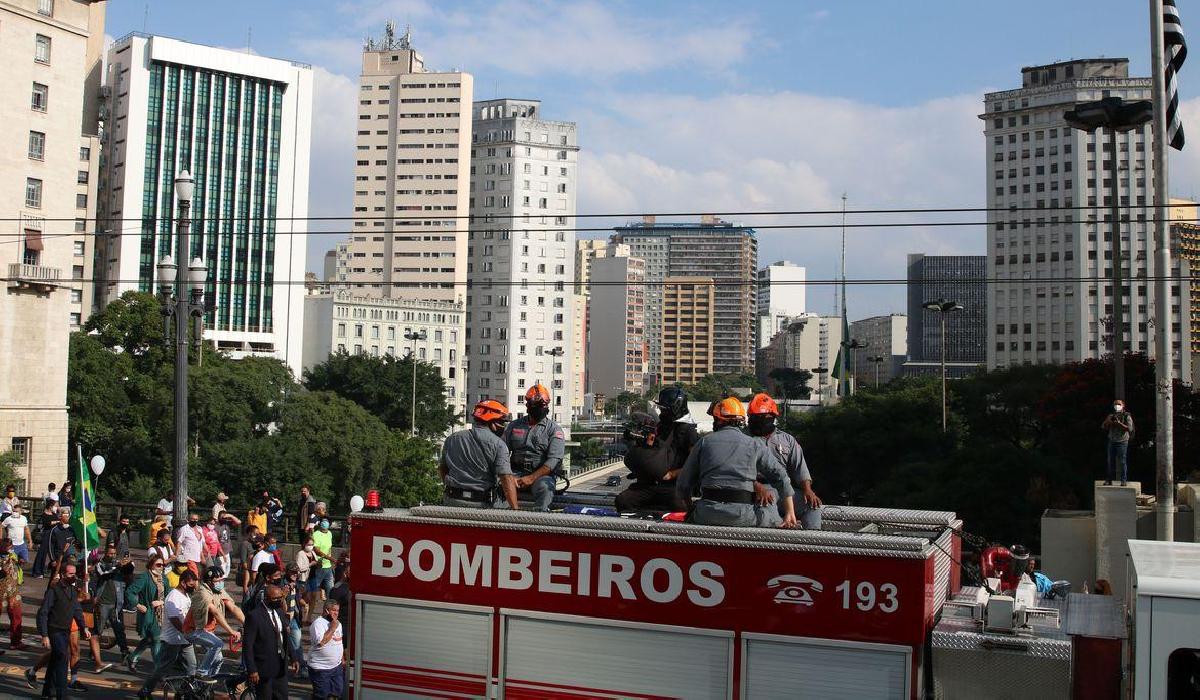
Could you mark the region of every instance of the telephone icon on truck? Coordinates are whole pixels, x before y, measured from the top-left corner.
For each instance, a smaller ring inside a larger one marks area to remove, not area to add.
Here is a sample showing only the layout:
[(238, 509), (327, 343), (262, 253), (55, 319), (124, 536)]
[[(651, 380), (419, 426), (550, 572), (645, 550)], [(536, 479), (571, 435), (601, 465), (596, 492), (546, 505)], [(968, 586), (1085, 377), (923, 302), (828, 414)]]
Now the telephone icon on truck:
[(819, 593), (823, 591), (823, 586), (820, 582), (801, 575), (782, 575), (770, 579), (767, 584), (770, 589), (778, 589), (774, 598), (775, 603), (793, 604), (809, 606), (814, 605), (812, 591)]

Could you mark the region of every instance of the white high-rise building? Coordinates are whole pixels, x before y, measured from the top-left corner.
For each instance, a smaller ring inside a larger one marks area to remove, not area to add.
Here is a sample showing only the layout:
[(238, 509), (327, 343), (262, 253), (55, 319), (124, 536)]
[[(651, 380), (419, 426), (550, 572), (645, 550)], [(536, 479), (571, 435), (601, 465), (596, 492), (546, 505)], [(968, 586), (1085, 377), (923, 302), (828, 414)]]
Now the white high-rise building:
[(806, 269), (786, 260), (781, 260), (759, 269), (757, 273), (758, 279), (757, 315), (758, 325), (758, 348), (766, 347), (774, 335), (783, 329), (789, 317), (804, 314), (806, 310)]
[(467, 310), (467, 406), (487, 397), (503, 401), (515, 415), (523, 413), (523, 394), (537, 382), (551, 389), (551, 418), (569, 426), (573, 396), (575, 340), (573, 334), (575, 259), (574, 215), (576, 210), (577, 138), (575, 123), (542, 119), (539, 100), (498, 99), (475, 102), (471, 167), (471, 228), (469, 246)]
[(177, 206), (173, 181), (180, 172), (189, 170), (195, 182), (192, 206), (191, 258), (201, 258), (208, 269), (207, 297), (216, 307), (206, 316), (205, 339), (236, 356), (251, 354), (277, 357), (299, 375), (301, 370), (308, 196), (309, 157), (312, 110), (312, 69), (307, 65), (161, 37), (130, 34), (114, 43), (108, 51), (107, 94), (108, 127), (104, 137), (105, 159), (99, 216), (107, 231), (97, 248), (97, 304), (107, 304), (129, 290), (156, 292), (156, 266), (165, 255), (174, 256)]
[(355, 220), (344, 256), (339, 249), (337, 281), (355, 287), (356, 293), (463, 303), (466, 297), (468, 188), (470, 163), (472, 75), (457, 71), (440, 72), (428, 69), (422, 56), (411, 45), (408, 33), (397, 38), (389, 21), (381, 39), (368, 41), (363, 51), (356, 150), (354, 209)]
[(21, 495), (41, 494), (48, 481), (61, 482), (69, 465), (67, 386), (69, 334), (83, 322), (90, 297), (91, 258), (95, 229), (93, 218), (95, 172), (100, 82), (106, 3), (59, 0), (6, 0), (0, 3), (0, 95), (0, 178), (0, 274), (5, 278), (0, 295), (0, 452), (14, 451), (21, 460), (15, 470)]
[[(1078, 60), (1022, 69), (1022, 88), (984, 95), (988, 207), (987, 260), (987, 362), (989, 369), (1029, 363), (1057, 363), (1099, 357), (1112, 352), (1112, 332), (1123, 332), (1127, 351), (1153, 354), (1153, 284), (1147, 279), (1154, 276), (1152, 136), (1150, 123), (1117, 135), (1117, 172), (1109, 169), (1108, 131), (1099, 130), (1091, 134), (1067, 126), (1062, 114), (1078, 104), (1111, 96), (1131, 100), (1150, 99), (1151, 78), (1129, 78), (1127, 58)], [(1126, 310), (1124, 329), (1113, 328), (1111, 184), (1116, 179), (1122, 249), (1123, 290)], [(1190, 376), (1190, 360), (1182, 342), (1189, 334), (1187, 314), (1180, 315), (1180, 294), (1173, 288), (1171, 323), (1177, 376)], [(1169, 274), (1179, 276), (1178, 259)]]

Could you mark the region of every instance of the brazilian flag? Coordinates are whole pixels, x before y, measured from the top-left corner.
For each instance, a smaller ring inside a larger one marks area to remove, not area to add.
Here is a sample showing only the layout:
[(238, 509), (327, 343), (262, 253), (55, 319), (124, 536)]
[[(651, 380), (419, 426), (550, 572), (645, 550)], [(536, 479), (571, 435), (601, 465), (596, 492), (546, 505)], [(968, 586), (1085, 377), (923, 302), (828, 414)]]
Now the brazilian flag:
[(77, 482), (76, 499), (72, 507), (71, 522), (72, 528), (81, 548), (89, 552), (99, 547), (101, 542), (95, 511), (96, 505), (95, 494), (90, 477), (90, 471), (84, 462), (81, 444), (78, 448), (79, 464), (79, 478)]

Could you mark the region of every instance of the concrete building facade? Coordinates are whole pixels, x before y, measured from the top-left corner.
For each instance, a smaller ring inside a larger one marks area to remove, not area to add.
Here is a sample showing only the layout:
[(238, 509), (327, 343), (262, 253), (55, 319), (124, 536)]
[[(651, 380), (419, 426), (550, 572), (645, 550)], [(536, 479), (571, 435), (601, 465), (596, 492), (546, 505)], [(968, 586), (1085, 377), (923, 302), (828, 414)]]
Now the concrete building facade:
[(940, 312), (924, 309), (924, 303), (941, 299), (955, 301), (962, 305), (962, 310), (948, 313), (946, 320), (946, 359), (956, 377), (974, 371), (986, 361), (988, 287), (985, 276), (987, 267), (985, 256), (928, 256), (921, 254), (909, 254), (907, 272), (907, 349), (906, 374), (926, 374), (939, 368), (942, 341)]
[(694, 383), (714, 371), (715, 341), (715, 285), (711, 277), (669, 277), (663, 282), (663, 297), (662, 383), (666, 385)]
[(207, 268), (206, 298), (216, 307), (206, 315), (205, 339), (236, 357), (250, 354), (277, 357), (298, 374), (301, 367), (307, 220), (309, 156), (312, 109), (312, 69), (304, 64), (189, 43), (165, 37), (131, 34), (116, 41), (108, 51), (106, 89), (107, 122), (99, 217), (105, 231), (98, 241), (95, 268), (98, 306), (110, 303), (128, 290), (157, 293), (157, 264), (166, 256), (174, 257), (177, 204), (173, 180), (186, 169), (195, 180), (190, 257), (201, 259)]
[(852, 322), (849, 327), (851, 338), (866, 344), (866, 347), (852, 350), (852, 360), (850, 366), (853, 372), (856, 387), (883, 385), (901, 375), (907, 354), (908, 317), (904, 314), (892, 314), (872, 317)]
[(543, 119), (539, 100), (496, 99), (474, 103), (470, 209), (472, 220), (469, 244), (466, 347), (468, 376), (467, 405), (487, 397), (501, 400), (517, 415), (523, 414), (523, 396), (537, 382), (551, 390), (551, 418), (569, 426), (574, 388), (573, 294), (575, 254), (574, 219), (576, 208), (578, 134), (575, 123)]
[(715, 340), (713, 371), (718, 373), (754, 371), (757, 304), (757, 242), (754, 230), (704, 215), (699, 223), (659, 223), (651, 216), (645, 217), (642, 222), (615, 228), (612, 243), (629, 245), (631, 254), (646, 261), (646, 333), (648, 352), (648, 371), (654, 382), (660, 382), (662, 373), (662, 341), (663, 335), (662, 306), (663, 283), (667, 277), (711, 277), (716, 285), (714, 332)]
[(647, 306), (646, 262), (637, 257), (621, 256), (596, 258), (591, 265), (592, 291), (589, 301), (588, 377), (589, 393), (614, 397), (623, 391), (642, 393), (645, 388), (647, 361), (646, 320)]
[(1195, 360), (1200, 357), (1200, 279), (1194, 276), (1200, 269), (1200, 226), (1192, 221), (1197, 218), (1197, 207), (1194, 201), (1183, 199), (1173, 199), (1170, 212), (1173, 249), (1171, 254), (1179, 260), (1181, 273), (1188, 281), (1181, 288), (1187, 310), (1186, 323), (1189, 332), (1182, 348), (1189, 356), (1192, 375), (1178, 377), (1182, 381), (1197, 386), (1200, 382), (1200, 363)]
[[(303, 368), (308, 369), (325, 361), (331, 354), (339, 353), (402, 357), (414, 353), (418, 360), (431, 363), (438, 367), (446, 384), (448, 403), (459, 406), (466, 382), (460, 367), (464, 344), (462, 329), (464, 307), (453, 302), (412, 300), (355, 294), (352, 290), (322, 291), (305, 296)], [(422, 333), (427, 334), (424, 340), (405, 339), (405, 333)]]
[(390, 22), (381, 39), (368, 41), (362, 53), (356, 150), (353, 230), (345, 250), (337, 254), (337, 281), (361, 294), (464, 303), (466, 298), (471, 131), (472, 75), (457, 71), (441, 72), (428, 69), (422, 56), (413, 48), (407, 34), (397, 38)]
[(0, 452), (15, 451), (22, 459), (16, 470), (21, 493), (41, 493), (47, 481), (62, 482), (69, 463), (67, 385), (69, 333), (82, 322), (87, 282), (92, 199), (89, 189), (99, 148), (85, 154), (80, 147), (92, 144), (100, 133), (99, 108), (106, 3), (77, 0), (0, 0), (0, 54), (5, 68), (0, 74), (0, 89), (7, 97), (0, 106), (0, 228), (0, 274), (5, 278), (0, 300)]
[[(842, 342), (841, 316), (823, 316), (807, 313), (790, 319), (784, 331), (777, 333), (772, 343), (775, 347), (773, 353), (779, 366), (812, 372), (813, 377), (809, 384), (812, 389), (811, 398), (823, 403), (835, 401), (837, 394), (836, 388), (837, 380), (832, 377), (831, 373)], [(816, 370), (825, 369), (824, 373)]]
[(757, 347), (766, 347), (776, 333), (783, 330), (788, 318), (806, 313), (806, 268), (785, 260), (781, 260), (759, 269), (757, 275), (758, 284), (757, 295)]
[[(1113, 332), (1124, 333), (1127, 351), (1153, 354), (1153, 287), (1146, 279), (1153, 276), (1153, 188), (1151, 124), (1117, 134), (1117, 172), (1110, 171), (1108, 133), (1102, 129), (1090, 134), (1067, 126), (1062, 114), (1080, 103), (1112, 96), (1129, 100), (1150, 99), (1151, 79), (1129, 77), (1127, 58), (1077, 60), (1023, 68), (1021, 88), (985, 94), (984, 113), (988, 213), (986, 275), (988, 279), (986, 361), (989, 369), (1027, 363), (1058, 363), (1098, 357), (1112, 352)], [(1123, 287), (1127, 312), (1123, 329), (1113, 329), (1111, 184), (1115, 178), (1121, 215)], [(1171, 302), (1174, 357), (1178, 376), (1191, 376), (1183, 346), (1188, 318), (1181, 311), (1179, 290), (1175, 288)], [(1169, 274), (1179, 276), (1178, 262)]]

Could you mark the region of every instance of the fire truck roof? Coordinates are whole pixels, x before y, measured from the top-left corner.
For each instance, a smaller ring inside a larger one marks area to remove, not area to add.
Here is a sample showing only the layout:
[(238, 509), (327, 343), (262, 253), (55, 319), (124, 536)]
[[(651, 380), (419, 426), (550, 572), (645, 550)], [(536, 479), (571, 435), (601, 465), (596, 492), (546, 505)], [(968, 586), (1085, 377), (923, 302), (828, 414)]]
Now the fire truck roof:
[(946, 544), (948, 531), (961, 528), (961, 522), (953, 512), (831, 506), (823, 509), (824, 527), (819, 531), (704, 526), (640, 519), (485, 509), (480, 510), (441, 506), (419, 506), (409, 509), (390, 509), (375, 514), (359, 513), (354, 518), (393, 520), (452, 526), (484, 526), (502, 529), (696, 544), (699, 539), (707, 545), (921, 559), (928, 558)]

